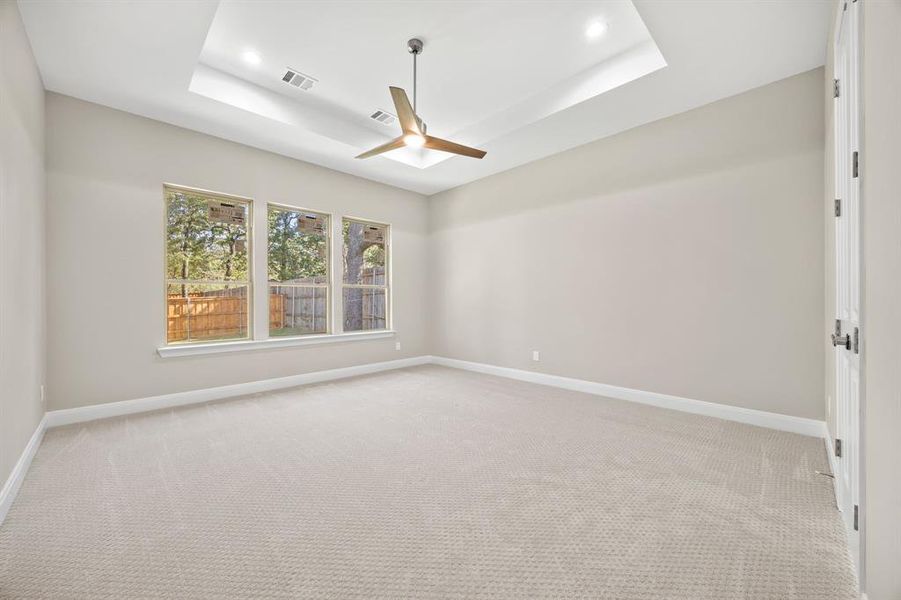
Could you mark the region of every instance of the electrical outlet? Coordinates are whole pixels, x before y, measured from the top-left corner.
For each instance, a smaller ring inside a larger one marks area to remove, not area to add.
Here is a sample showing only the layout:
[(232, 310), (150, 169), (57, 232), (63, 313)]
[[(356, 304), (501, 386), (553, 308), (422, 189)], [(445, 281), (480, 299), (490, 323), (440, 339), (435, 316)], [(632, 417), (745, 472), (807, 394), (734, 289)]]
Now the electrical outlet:
[(395, 344), (395, 350), (397, 351), (401, 350), (401, 344), (398, 340)]
[(540, 352), (537, 350), (533, 350), (532, 353), (532, 360), (536, 362), (540, 361)]

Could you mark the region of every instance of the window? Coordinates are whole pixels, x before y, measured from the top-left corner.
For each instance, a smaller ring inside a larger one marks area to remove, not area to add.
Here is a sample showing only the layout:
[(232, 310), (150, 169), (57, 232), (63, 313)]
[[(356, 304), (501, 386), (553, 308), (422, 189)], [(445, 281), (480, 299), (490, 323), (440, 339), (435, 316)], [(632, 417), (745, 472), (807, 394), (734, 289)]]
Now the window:
[(181, 188), (166, 187), (164, 192), (167, 210), (166, 257), (167, 343), (240, 339), (249, 337), (250, 259), (250, 201)]
[[(254, 348), (309, 345), (392, 336), (390, 281), (390, 225), (277, 204), (254, 205), (251, 199), (171, 185), (163, 185), (166, 211), (166, 346), (157, 349), (161, 357), (240, 351)], [(252, 233), (266, 231), (266, 239), (254, 246)]]
[(327, 333), (329, 320), (329, 217), (323, 214), (285, 207), (270, 205), (268, 209), (268, 230), (269, 336), (291, 336)]
[(343, 287), (343, 330), (346, 332), (387, 329), (389, 325), (388, 320), (389, 288), (388, 257), (389, 245), (387, 225), (373, 223), (345, 218), (343, 222), (343, 262), (344, 266)]

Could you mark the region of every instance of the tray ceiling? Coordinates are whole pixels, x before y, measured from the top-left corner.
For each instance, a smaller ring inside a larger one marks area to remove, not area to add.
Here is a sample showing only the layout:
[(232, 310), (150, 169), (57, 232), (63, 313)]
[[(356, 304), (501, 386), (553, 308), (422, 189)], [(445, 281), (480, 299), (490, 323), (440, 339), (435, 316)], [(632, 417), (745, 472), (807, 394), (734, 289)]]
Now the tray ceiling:
[[(610, 1), (362, 2), (87, 1), (60, 3), (19, 0), (20, 9), (47, 89), (429, 195), (819, 66), (824, 62), (830, 6), (828, 2), (617, 0)], [(364, 161), (353, 159), (358, 152), (397, 136), (397, 124), (386, 126), (369, 117), (376, 110), (394, 112), (386, 86), (395, 84), (412, 92), (411, 60), (405, 49), (406, 39), (417, 36), (427, 44), (419, 63), (419, 111), (433, 134), (489, 151), (482, 161), (431, 151), (404, 149)], [(280, 80), (289, 66), (317, 80), (310, 90), (297, 89)]]

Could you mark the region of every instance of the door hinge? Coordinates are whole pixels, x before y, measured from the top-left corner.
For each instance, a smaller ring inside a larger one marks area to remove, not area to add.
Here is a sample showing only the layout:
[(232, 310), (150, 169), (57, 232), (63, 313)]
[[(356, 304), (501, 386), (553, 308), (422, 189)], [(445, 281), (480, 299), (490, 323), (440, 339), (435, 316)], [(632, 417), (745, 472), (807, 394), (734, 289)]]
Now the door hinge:
[(841, 215), (841, 199), (835, 199), (834, 204), (834, 209), (835, 217), (840, 217)]
[(832, 345), (835, 347), (843, 347), (849, 351), (851, 348), (851, 335), (841, 335), (841, 321), (836, 319), (834, 333), (830, 336)]
[(833, 79), (834, 83), (833, 90), (834, 98), (838, 98), (840, 96), (839, 81), (838, 79)]
[(836, 457), (839, 458), (842, 456), (842, 440), (837, 438), (836, 440), (835, 438), (835, 447), (834, 452)]
[(858, 151), (854, 151), (852, 155), (852, 177), (856, 179), (859, 175), (859, 156)]
[(859, 531), (859, 506), (855, 504), (853, 510), (853, 528), (855, 531)]
[(859, 328), (855, 326), (853, 334), (852, 349), (855, 354), (859, 354), (859, 349), (860, 339)]

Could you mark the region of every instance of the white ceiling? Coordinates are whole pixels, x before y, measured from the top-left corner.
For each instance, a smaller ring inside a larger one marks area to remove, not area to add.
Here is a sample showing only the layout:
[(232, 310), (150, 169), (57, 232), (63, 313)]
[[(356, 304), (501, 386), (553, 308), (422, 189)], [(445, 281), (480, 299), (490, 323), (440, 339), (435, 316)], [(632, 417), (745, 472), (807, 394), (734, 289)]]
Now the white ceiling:
[[(388, 3), (374, 2), (220, 3), (202, 51), (190, 89), (196, 93), (290, 125), (300, 127), (348, 145), (348, 157), (397, 137), (400, 126), (385, 127), (368, 117), (377, 109), (394, 112), (387, 85), (406, 87), (412, 100), (412, 58), (406, 51), (406, 41), (415, 34), (425, 41), (426, 49), (419, 59), (418, 113), (429, 125), (429, 133), (471, 145), (481, 145), (625, 82), (597, 75), (600, 66), (608, 74), (638, 53), (644, 61), (632, 61), (628, 81), (666, 65), (630, 0), (608, 0), (600, 8), (596, 2), (555, 2), (552, 22), (547, 22), (548, 4), (543, 2), (520, 3), (512, 11), (506, 2), (448, 2)], [(414, 148), (381, 156), (425, 169), (454, 155)], [(281, 81), (287, 66), (320, 80), (311, 91), (300, 90)], [(602, 19), (609, 31), (603, 38), (588, 43), (584, 34), (585, 25)], [(242, 56), (250, 48), (262, 58), (260, 65), (247, 65)]]
[[(823, 65), (830, 7), (829, 1), (679, 0), (594, 1), (384, 2), (81, 1), (65, 3), (19, 0), (20, 9), (47, 89), (426, 194), (431, 194)], [(431, 133), (485, 149), (489, 154), (481, 161), (438, 152), (405, 149), (367, 160), (354, 160), (356, 154), (398, 135), (397, 125), (386, 127), (367, 118), (376, 108), (393, 112), (386, 86), (398, 85), (412, 92), (411, 60), (405, 49), (406, 38), (420, 36), (427, 45), (419, 63), (419, 110)], [(300, 91), (280, 81), (288, 66), (320, 80), (311, 91)], [(608, 24), (607, 34), (591, 41), (584, 34), (589, 23), (600, 20)], [(263, 62), (252, 68), (241, 59), (248, 48), (258, 52)]]

